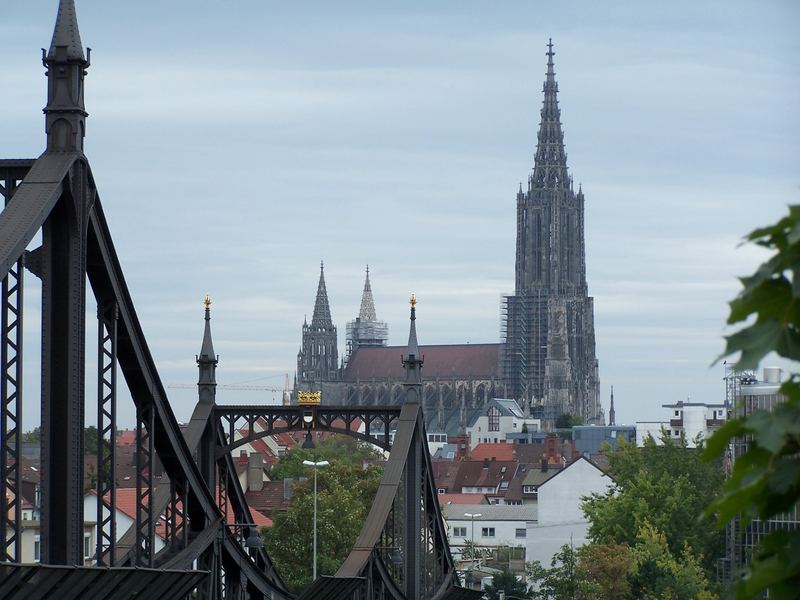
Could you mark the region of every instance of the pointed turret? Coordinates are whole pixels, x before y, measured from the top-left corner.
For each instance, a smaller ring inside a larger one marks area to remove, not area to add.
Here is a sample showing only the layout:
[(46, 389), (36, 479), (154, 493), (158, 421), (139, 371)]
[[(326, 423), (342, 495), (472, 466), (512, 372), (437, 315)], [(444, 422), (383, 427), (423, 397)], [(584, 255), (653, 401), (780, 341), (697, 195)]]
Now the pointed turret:
[(302, 329), (302, 346), (298, 354), (297, 379), (302, 384), (311, 384), (311, 388), (323, 382), (337, 380), (339, 375), (339, 367), (337, 343), (337, 330), (332, 321), (324, 276), (324, 265), (321, 261), (319, 283), (311, 323), (304, 322)]
[(549, 39), (547, 57), (548, 57), (546, 78), (543, 89), (544, 98), (541, 113), (541, 118), (534, 164), (534, 171), (531, 179), (532, 187), (537, 188), (569, 188), (569, 177), (567, 169), (566, 154), (563, 141), (563, 133), (560, 118), (560, 110), (558, 106), (558, 85), (555, 79), (555, 75), (553, 58), (554, 54), (552, 40)]
[(377, 320), (373, 297), (369, 277), (369, 267), (367, 264), (366, 269), (366, 276), (362, 296), (359, 314), (359, 319), (362, 321), (373, 321)]
[(43, 64), (47, 68), (48, 92), (47, 106), (43, 109), (46, 116), (47, 152), (82, 152), (85, 132), (85, 122), (87, 115), (84, 104), (84, 79), (87, 69), (90, 64), (89, 53), (85, 56), (79, 32), (74, 0), (60, 0), (57, 19), (49, 51), (43, 51)]
[[(402, 357), (402, 361), (405, 371), (405, 384), (407, 388), (410, 386), (416, 389), (416, 400), (419, 401), (421, 397), (422, 376), (421, 371), (423, 363), (423, 358), (420, 353), (418, 343), (415, 323), (416, 319), (415, 313), (417, 300), (413, 293), (410, 300), (411, 309), (410, 312), (410, 326), (408, 342), (406, 352)], [(407, 402), (412, 397), (407, 389)]]
[(84, 53), (78, 26), (74, 0), (60, 0), (56, 23), (53, 36), (47, 57), (52, 59), (56, 58), (57, 50), (58, 47), (64, 47), (66, 59), (84, 60)]
[(354, 353), (361, 347), (379, 347), (386, 346), (388, 339), (388, 325), (382, 321), (378, 321), (371, 287), (369, 267), (367, 264), (366, 274), (359, 313), (355, 320), (346, 323), (346, 355), (343, 362), (343, 367), (346, 367)]
[(609, 413), (609, 425), (611, 426), (615, 425), (615, 418), (614, 397), (613, 386), (611, 386), (610, 404)]
[(215, 373), (218, 362), (218, 358), (214, 351), (210, 323), (210, 308), (212, 303), (209, 295), (206, 295), (204, 300), (205, 312), (205, 320), (204, 333), (200, 353), (196, 358), (199, 371), (198, 386), (199, 402), (214, 403), (215, 398), (216, 384)]
[(312, 317), (311, 327), (317, 327), (319, 328), (332, 326), (332, 322), (324, 275), (324, 264), (321, 260), (320, 267), (320, 275), (314, 310)]

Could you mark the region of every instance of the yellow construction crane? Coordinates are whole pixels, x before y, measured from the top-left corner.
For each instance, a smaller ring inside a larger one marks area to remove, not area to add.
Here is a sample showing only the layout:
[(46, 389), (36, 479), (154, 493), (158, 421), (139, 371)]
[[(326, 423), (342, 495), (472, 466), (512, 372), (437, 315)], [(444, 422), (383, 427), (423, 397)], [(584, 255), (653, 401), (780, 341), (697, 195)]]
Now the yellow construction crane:
[[(263, 391), (270, 392), (282, 392), (283, 396), (282, 399), (284, 404), (290, 404), (291, 392), (289, 385), (289, 378), (288, 373), (284, 375), (284, 387), (266, 386), (262, 386), (250, 384), (218, 384), (216, 388), (221, 390), (242, 391), (250, 391), (259, 392)], [(174, 383), (166, 386), (171, 389), (195, 389), (198, 384), (178, 383)]]

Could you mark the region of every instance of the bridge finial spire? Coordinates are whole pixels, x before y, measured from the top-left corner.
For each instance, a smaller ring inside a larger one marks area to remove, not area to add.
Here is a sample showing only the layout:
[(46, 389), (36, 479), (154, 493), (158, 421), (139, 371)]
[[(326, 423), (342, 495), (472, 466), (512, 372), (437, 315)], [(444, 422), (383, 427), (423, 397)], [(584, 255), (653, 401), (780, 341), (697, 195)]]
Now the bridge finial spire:
[(205, 318), (204, 333), (200, 353), (196, 359), (199, 371), (198, 388), (201, 402), (206, 401), (214, 402), (216, 382), (215, 374), (218, 358), (214, 350), (211, 331), (210, 320), (210, 311), (212, 302), (210, 296), (206, 294), (203, 302), (205, 309)]
[(78, 60), (85, 60), (84, 52), (80, 36), (77, 19), (74, 0), (60, 0), (55, 27), (47, 58), (56, 58), (59, 48), (64, 48), (64, 55), (67, 59)]
[(83, 152), (87, 112), (84, 105), (84, 78), (90, 63), (90, 49), (85, 56), (79, 32), (74, 0), (60, 0), (55, 27), (49, 50), (42, 49), (43, 63), (47, 69), (48, 87), (47, 106), (43, 109), (46, 116), (47, 152)]
[[(415, 321), (416, 321), (416, 310), (417, 300), (415, 294), (412, 294), (410, 298), (410, 328), (407, 348), (402, 360), (405, 371), (405, 384), (416, 387), (421, 386), (422, 382), (421, 368), (424, 360), (420, 352), (417, 337)], [(417, 390), (417, 401), (419, 401), (421, 395)], [(410, 399), (407, 393), (407, 401)]]

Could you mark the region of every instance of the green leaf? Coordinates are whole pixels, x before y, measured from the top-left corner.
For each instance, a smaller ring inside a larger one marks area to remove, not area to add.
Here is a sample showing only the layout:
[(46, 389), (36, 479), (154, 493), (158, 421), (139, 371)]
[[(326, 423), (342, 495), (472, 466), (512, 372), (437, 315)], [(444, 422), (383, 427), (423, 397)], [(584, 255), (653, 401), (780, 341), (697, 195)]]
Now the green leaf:
[(760, 360), (776, 346), (783, 332), (783, 325), (773, 318), (753, 324), (727, 337), (727, 345), (725, 351), (718, 359), (738, 352), (742, 353), (735, 366), (736, 370), (741, 371), (752, 370), (756, 368)]

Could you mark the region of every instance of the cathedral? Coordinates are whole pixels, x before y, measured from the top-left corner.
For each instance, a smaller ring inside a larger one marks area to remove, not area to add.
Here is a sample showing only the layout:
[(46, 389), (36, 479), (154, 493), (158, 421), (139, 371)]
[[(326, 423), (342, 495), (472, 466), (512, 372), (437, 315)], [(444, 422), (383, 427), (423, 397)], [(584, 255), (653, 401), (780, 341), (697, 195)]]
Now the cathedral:
[[(514, 295), (503, 297), (501, 343), (419, 346), (425, 360), (422, 372), (425, 416), (433, 430), (457, 432), (465, 426), (467, 413), (484, 407), (490, 398), (514, 398), (528, 414), (551, 427), (558, 416), (566, 412), (581, 417), (585, 423), (604, 423), (604, 417), (599, 400), (599, 380), (594, 337), (593, 300), (587, 293), (584, 229), (584, 195), (580, 187), (576, 193), (567, 167), (553, 59), (553, 42), (548, 44), (544, 97), (533, 168), (524, 191), (521, 184), (516, 198), (517, 218)], [(405, 346), (388, 346), (388, 325), (377, 316), (367, 267), (359, 314), (346, 328), (346, 355), (339, 362), (337, 348), (337, 331), (331, 317), (322, 265), (311, 324), (303, 322), (302, 345), (298, 354), (295, 390), (321, 390), (323, 403), (367, 405), (394, 404), (400, 396), (404, 374), (400, 358)]]
[(599, 400), (598, 362), (596, 358), (593, 313), (593, 298), (589, 297), (586, 276), (584, 225), (584, 195), (580, 186), (576, 194), (568, 169), (558, 102), (558, 86), (555, 79), (552, 44), (550, 40), (547, 55), (547, 72), (543, 90), (544, 96), (533, 171), (524, 191), (521, 184), (517, 197), (517, 224), (515, 294), (503, 299), (503, 373), (512, 397), (533, 410), (537, 409), (546, 421), (553, 422), (560, 414), (569, 413), (580, 416), (585, 423), (604, 423)]

